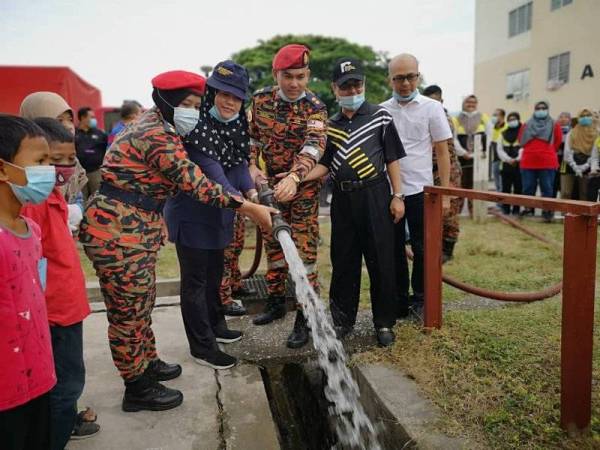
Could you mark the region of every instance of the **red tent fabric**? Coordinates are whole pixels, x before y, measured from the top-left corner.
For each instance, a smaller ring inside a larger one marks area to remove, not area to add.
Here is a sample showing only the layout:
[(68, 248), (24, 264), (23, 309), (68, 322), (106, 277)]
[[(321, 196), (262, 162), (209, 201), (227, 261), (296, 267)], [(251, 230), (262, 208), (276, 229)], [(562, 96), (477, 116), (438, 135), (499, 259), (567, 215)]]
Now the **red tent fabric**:
[(81, 107), (88, 106), (96, 110), (102, 106), (101, 91), (84, 80), (68, 67), (17, 66), (0, 66), (0, 112), (18, 115), (21, 102), (28, 94), (38, 91), (49, 91), (57, 93), (63, 97), (72, 108), (76, 119), (77, 110)]

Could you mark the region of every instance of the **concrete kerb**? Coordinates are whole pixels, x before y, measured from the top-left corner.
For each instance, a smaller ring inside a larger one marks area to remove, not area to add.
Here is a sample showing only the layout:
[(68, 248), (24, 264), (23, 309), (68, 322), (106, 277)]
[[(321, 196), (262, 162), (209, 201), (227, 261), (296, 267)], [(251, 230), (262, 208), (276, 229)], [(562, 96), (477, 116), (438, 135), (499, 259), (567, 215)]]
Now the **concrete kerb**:
[(377, 427), (386, 428), (379, 436), (382, 448), (389, 449), (395, 448), (410, 449), (452, 450), (465, 449), (472, 449), (477, 447), (464, 438), (450, 437), (440, 432), (438, 425), (442, 413), (435, 405), (421, 394), (415, 381), (410, 379), (400, 372), (387, 366), (373, 364), (353, 367), (353, 371), (361, 392), (361, 401), (366, 412)]
[[(180, 281), (178, 277), (174, 279), (165, 279), (157, 280), (156, 285), (157, 295), (156, 293), (157, 298), (162, 297), (178, 296), (180, 292)], [(104, 302), (98, 281), (89, 281), (85, 283), (89, 302)]]

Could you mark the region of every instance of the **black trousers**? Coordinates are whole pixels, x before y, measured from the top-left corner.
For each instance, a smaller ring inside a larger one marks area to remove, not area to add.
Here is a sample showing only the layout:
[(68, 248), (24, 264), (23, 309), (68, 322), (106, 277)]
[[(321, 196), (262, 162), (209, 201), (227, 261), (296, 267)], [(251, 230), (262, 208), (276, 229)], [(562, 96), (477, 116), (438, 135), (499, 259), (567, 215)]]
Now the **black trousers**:
[[(505, 193), (521, 194), (522, 190), (521, 173), (518, 165), (514, 166), (504, 162), (501, 173), (502, 179), (502, 192)], [(504, 214), (511, 214), (511, 205), (503, 204), (502, 207)], [(521, 208), (517, 205), (512, 205), (512, 214), (518, 214)]]
[(594, 176), (588, 178), (588, 182), (586, 196), (586, 200), (594, 202), (598, 202), (598, 196), (600, 189), (600, 176)]
[(0, 412), (0, 449), (5, 450), (48, 450), (50, 447), (50, 395), (47, 393), (32, 400), (25, 404), (12, 409)]
[(376, 328), (391, 328), (395, 323), (396, 315), (395, 310), (396, 298), (394, 277), (393, 224), (389, 208), (391, 197), (389, 185), (386, 179), (380, 183), (354, 192), (343, 192), (334, 186), (330, 211), (332, 227), (330, 252), (332, 267), (332, 273), (330, 289), (330, 307), (334, 325), (351, 327), (355, 324), (360, 296), (362, 261), (364, 257), (370, 280), (370, 293), (374, 324)]
[(219, 292), (223, 271), (223, 249), (213, 250), (198, 249), (176, 244), (176, 249), (180, 266), (181, 276), (180, 294), (181, 298), (181, 311), (185, 329), (192, 356), (200, 358), (208, 356), (218, 349), (215, 334), (217, 330), (227, 328), (220, 300)]
[[(408, 307), (410, 302), (418, 305), (423, 303), (424, 299), (424, 193), (419, 193), (405, 197), (405, 216), (399, 223), (395, 225), (395, 245), (396, 275), (397, 289), (400, 309), (404, 309)], [(407, 225), (410, 236), (410, 243), (414, 257), (411, 277), (409, 277), (409, 268), (405, 250), (406, 240), (406, 231)], [(413, 296), (409, 303), (409, 289), (412, 285)]]

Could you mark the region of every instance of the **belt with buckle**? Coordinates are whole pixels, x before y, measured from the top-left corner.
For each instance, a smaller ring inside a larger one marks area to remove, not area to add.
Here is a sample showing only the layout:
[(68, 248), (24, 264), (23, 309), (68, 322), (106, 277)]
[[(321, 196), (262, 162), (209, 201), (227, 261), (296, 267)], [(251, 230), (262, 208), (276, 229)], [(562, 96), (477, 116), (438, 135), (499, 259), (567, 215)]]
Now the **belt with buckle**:
[(337, 182), (335, 183), (338, 189), (343, 192), (350, 192), (360, 190), (370, 186), (376, 185), (385, 181), (387, 178), (385, 174), (379, 174), (377, 176), (363, 180), (350, 180)]
[(161, 213), (165, 203), (164, 201), (158, 201), (147, 195), (138, 192), (128, 191), (107, 183), (102, 182), (99, 189), (99, 193), (106, 196), (120, 201), (124, 203), (150, 212)]

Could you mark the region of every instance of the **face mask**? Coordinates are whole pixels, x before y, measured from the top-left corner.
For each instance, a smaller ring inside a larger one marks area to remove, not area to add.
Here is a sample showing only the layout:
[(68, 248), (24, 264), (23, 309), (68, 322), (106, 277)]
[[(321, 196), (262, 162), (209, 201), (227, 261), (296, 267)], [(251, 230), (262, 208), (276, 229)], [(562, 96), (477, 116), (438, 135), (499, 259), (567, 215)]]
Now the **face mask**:
[(12, 165), (25, 171), (27, 182), (26, 186), (20, 186), (9, 182), (9, 184), (14, 194), (21, 204), (39, 204), (47, 199), (55, 185), (56, 177), (55, 167), (50, 165), (42, 166), (28, 166), (24, 168), (14, 165)]
[(570, 126), (566, 125), (567, 126), (561, 126), (562, 133), (565, 134), (569, 132), (570, 130)]
[(478, 111), (474, 111), (466, 112), (468, 111), (463, 111), (463, 114), (470, 118), (476, 116), (474, 115), (478, 114)]
[(517, 128), (519, 125), (519, 121), (517, 120), (511, 120), (507, 122), (508, 127), (513, 128)]
[(589, 116), (585, 116), (578, 119), (578, 124), (579, 124), (583, 126), (591, 126), (593, 122), (593, 118)]
[(354, 111), (358, 110), (365, 100), (365, 93), (355, 95), (351, 96), (340, 96), (337, 100), (340, 106), (345, 109), (349, 110)]
[(418, 90), (414, 90), (412, 93), (407, 96), (403, 96), (394, 91), (393, 92), (393, 97), (396, 101), (401, 102), (407, 102), (411, 101), (417, 96), (418, 92)]
[(56, 172), (56, 186), (62, 186), (66, 184), (75, 172), (76, 165), (54, 165)]
[(97, 119), (95, 118), (91, 118), (89, 123), (89, 127), (92, 128), (97, 128)]
[(544, 109), (545, 110), (535, 110), (534, 113), (534, 117), (538, 119), (545, 119), (548, 115), (548, 110)]
[(498, 123), (498, 119), (497, 116), (492, 116), (491, 119), (490, 118), (492, 124), (495, 125)]
[(199, 111), (193, 108), (175, 107), (174, 110), (174, 124), (177, 131), (180, 136), (184, 136), (188, 134), (195, 128), (199, 121), (200, 115)]
[(213, 105), (213, 106), (209, 111), (210, 115), (218, 121), (223, 123), (227, 123), (231, 122), (235, 120), (239, 117), (239, 112), (233, 115), (231, 118), (227, 119), (223, 118), (219, 112), (217, 107), (215, 106), (217, 105)]

